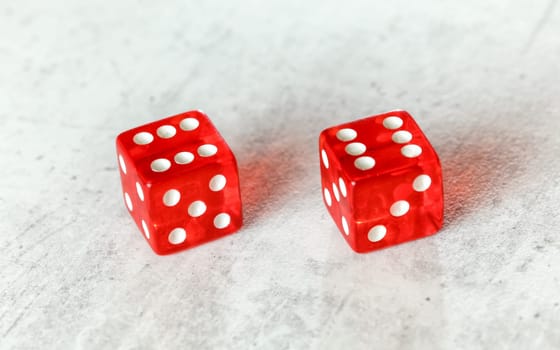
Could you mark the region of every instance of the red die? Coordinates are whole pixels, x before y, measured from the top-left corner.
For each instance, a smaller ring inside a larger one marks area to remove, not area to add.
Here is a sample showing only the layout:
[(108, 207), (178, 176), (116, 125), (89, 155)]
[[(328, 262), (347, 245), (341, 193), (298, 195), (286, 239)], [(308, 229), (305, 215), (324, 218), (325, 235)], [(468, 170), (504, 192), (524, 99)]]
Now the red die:
[(443, 194), (441, 168), (437, 154), (413, 118), (406, 111), (396, 111), (359, 120), (327, 129), (321, 133), (319, 142), (320, 152), (322, 185), (324, 200), (331, 215), (350, 246), (357, 252), (368, 252), (433, 234), (441, 228), (443, 221)]
[(125, 203), (131, 215), (155, 252), (159, 254), (167, 254), (186, 249), (215, 239), (238, 230), (242, 224), (242, 215), (237, 166), (235, 158), (229, 147), (206, 115), (199, 111), (190, 111), (123, 132), (117, 138), (116, 143)]

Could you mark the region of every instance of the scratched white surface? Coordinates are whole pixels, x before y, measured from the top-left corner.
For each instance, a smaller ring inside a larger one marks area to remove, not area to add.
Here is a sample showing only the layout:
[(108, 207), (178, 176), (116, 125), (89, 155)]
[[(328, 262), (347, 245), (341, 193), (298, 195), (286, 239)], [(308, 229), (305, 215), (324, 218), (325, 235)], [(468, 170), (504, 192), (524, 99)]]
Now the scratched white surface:
[[(0, 1), (0, 349), (152, 349), (218, 348), (325, 349), (559, 349), (560, 340), (560, 6), (554, 1), (529, 0), (511, 1), (279, 1)], [(440, 154), (445, 173), (446, 227), (436, 236), (371, 254), (357, 255), (348, 248), (328, 216), (321, 199), (316, 146), (318, 132), (327, 126), (397, 108), (408, 109), (417, 119)], [(154, 255), (129, 217), (122, 200), (113, 139), (120, 131), (196, 107), (206, 111), (227, 139), (239, 160), (246, 221), (240, 233), (177, 255), (162, 257)]]

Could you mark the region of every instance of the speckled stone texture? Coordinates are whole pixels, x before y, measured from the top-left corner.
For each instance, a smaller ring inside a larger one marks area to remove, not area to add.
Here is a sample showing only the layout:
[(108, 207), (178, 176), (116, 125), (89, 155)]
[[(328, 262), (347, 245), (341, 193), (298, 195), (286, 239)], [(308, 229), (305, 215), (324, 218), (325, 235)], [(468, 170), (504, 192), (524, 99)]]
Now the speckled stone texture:
[[(560, 338), (560, 4), (548, 0), (435, 1), (216, 1), (50, 1), (0, 1), (0, 349), (213, 349), (559, 349)], [(445, 228), (435, 236), (370, 254), (357, 255), (346, 245), (322, 205), (316, 137), (324, 127), (397, 108), (407, 109), (415, 117), (440, 155), (445, 178)], [(119, 131), (197, 107), (209, 114), (238, 157), (246, 221), (240, 233), (177, 255), (160, 258), (151, 251), (127, 213), (121, 196), (114, 140)]]

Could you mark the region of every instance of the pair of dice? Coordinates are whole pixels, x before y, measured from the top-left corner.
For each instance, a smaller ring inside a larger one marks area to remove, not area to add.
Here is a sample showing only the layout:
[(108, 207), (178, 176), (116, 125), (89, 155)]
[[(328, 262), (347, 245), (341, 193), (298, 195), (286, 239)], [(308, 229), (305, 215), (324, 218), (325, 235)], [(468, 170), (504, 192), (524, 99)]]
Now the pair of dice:
[[(320, 134), (319, 143), (323, 199), (332, 217), (348, 243), (357, 252), (368, 252), (436, 233), (443, 224), (443, 196), (441, 166), (437, 155), (427, 139), (412, 117), (405, 110), (388, 113), (359, 120), (326, 129)], [(199, 111), (190, 111), (123, 132), (117, 138), (117, 156), (120, 167), (124, 201), (131, 215), (146, 239), (157, 254), (168, 254), (187, 249), (237, 231), (242, 226), (242, 211), (237, 164), (233, 153), (207, 116)]]

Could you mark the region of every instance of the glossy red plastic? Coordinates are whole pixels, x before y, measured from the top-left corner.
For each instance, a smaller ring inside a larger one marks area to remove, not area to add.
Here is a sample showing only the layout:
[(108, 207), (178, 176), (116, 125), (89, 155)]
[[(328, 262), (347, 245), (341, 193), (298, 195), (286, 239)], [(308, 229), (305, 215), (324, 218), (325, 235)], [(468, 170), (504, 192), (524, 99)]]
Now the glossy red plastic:
[(237, 166), (235, 158), (229, 147), (206, 115), (199, 111), (190, 111), (135, 128), (122, 133), (116, 138), (117, 155), (120, 171), (125, 204), (136, 224), (156, 254), (168, 254), (187, 249), (232, 233), (238, 230), (242, 224), (242, 214)]
[(326, 129), (320, 134), (319, 145), (323, 198), (329, 212), (348, 244), (357, 252), (361, 253), (375, 250), (434, 234), (443, 226), (443, 191), (441, 165), (437, 154), (422, 131), (412, 117), (406, 111), (393, 111), (387, 113), (358, 120)]

